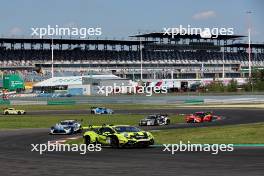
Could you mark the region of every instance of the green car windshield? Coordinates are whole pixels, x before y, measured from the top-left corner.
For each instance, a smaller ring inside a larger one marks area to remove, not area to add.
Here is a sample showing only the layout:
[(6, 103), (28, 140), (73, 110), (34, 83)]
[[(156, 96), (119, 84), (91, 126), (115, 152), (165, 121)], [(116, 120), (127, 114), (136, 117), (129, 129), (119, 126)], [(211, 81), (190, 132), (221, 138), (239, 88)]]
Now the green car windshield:
[(114, 128), (118, 133), (127, 132), (138, 132), (142, 131), (138, 128), (130, 126), (117, 126), (119, 127), (114, 127)]

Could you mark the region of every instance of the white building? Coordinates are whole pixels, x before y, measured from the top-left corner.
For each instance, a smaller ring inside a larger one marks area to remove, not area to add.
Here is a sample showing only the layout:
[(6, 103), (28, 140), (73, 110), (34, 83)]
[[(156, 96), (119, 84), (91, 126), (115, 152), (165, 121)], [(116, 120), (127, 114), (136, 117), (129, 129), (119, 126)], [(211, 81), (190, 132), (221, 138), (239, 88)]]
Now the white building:
[(98, 86), (107, 86), (122, 85), (131, 85), (132, 81), (127, 79), (121, 78), (117, 76), (113, 75), (88, 75), (86, 76), (81, 76), (59, 77), (54, 77), (35, 84), (33, 87), (33, 91), (36, 92), (44, 92), (49, 93), (57, 91), (66, 91), (70, 94), (75, 95), (89, 95), (96, 94), (97, 90), (98, 90)]

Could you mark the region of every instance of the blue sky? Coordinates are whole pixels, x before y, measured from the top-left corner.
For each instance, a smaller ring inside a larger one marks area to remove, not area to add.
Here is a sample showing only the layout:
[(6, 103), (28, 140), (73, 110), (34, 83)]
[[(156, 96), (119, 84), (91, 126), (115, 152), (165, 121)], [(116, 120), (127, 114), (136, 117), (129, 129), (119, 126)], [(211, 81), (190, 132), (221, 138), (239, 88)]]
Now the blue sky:
[(262, 0), (171, 0), (2, 0), (0, 8), (0, 35), (9, 36), (30, 36), (31, 31), (31, 27), (45, 27), (49, 25), (53, 26), (57, 25), (62, 26), (92, 27), (101, 27), (103, 33), (102, 38), (126, 38), (130, 35), (136, 34), (140, 31), (145, 32), (161, 31), (165, 27), (176, 27), (180, 25), (192, 25), (192, 27), (233, 27), (236, 34), (246, 35), (247, 20), (246, 11), (252, 11), (251, 17), (253, 34), (252, 38), (254, 42), (264, 43), (264, 25), (263, 21), (264, 13), (264, 1)]

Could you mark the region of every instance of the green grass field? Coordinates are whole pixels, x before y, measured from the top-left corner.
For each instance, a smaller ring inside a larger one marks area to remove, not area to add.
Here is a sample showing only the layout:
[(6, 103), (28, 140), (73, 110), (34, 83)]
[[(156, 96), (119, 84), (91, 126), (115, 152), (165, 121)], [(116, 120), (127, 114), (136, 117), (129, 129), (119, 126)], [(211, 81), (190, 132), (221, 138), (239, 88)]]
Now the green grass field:
[[(55, 124), (56, 123), (62, 120), (71, 119), (75, 119), (79, 121), (83, 120), (82, 121), (83, 126), (88, 125), (92, 125), (113, 124), (117, 124), (138, 125), (139, 120), (145, 117), (145, 115), (126, 115), (115, 114), (111, 115), (62, 115), (48, 116), (44, 115), (32, 116), (27, 115), (23, 116), (17, 116), (13, 115), (3, 116), (5, 115), (0, 116), (0, 129), (9, 129), (30, 128), (48, 128)], [(171, 123), (175, 123), (184, 122), (184, 116), (170, 115), (171, 121)]]
[(75, 105), (14, 105), (0, 105), (0, 109), (11, 107), (18, 109), (22, 109), (28, 111), (48, 110), (85, 110), (90, 109), (90, 108), (95, 106), (102, 107), (110, 108), (115, 110), (122, 109), (128, 109), (126, 110), (135, 109), (164, 109), (175, 108), (179, 105), (163, 105), (137, 104), (77, 104)]
[(212, 144), (217, 143), (245, 144), (264, 144), (264, 123), (256, 123), (254, 124), (232, 125), (228, 126), (214, 127), (202, 127), (196, 128), (178, 129), (159, 131), (158, 132), (154, 131), (153, 134), (158, 144), (171, 143), (169, 144), (179, 143), (180, 140), (186, 143), (189, 141), (192, 143), (200, 143), (205, 144), (207, 143)]
[[(231, 143), (238, 144), (242, 143), (249, 144), (264, 144), (264, 123), (255, 123), (257, 124), (234, 125), (230, 126), (212, 127), (187, 128), (185, 129), (176, 129), (157, 131), (153, 131), (157, 144), (172, 143), (179, 143), (179, 141), (195, 143)], [(71, 119), (75, 119), (82, 122), (83, 126), (90, 125), (115, 124), (119, 124), (138, 125), (139, 120), (145, 116), (143, 115), (125, 115), (115, 114), (113, 115), (58, 115), (50, 116), (44, 115), (6, 116), (0, 115), (0, 129), (10, 129), (33, 128), (48, 128), (62, 120)], [(113, 110), (122, 109), (149, 109), (160, 108), (158, 109), (167, 108), (177, 108), (177, 105), (145, 105), (137, 104), (133, 105), (127, 104), (112, 104), (108, 105), (102, 104), (93, 105), (89, 104), (80, 104), (78, 105), (33, 105), (9, 106), (10, 107), (14, 107), (18, 109), (25, 109), (26, 111), (49, 110), (77, 110), (90, 109), (91, 106), (100, 106), (115, 109)], [(179, 123), (184, 122), (184, 117), (170, 114), (171, 123)], [(8, 106), (2, 105), (1, 104), (0, 109)]]
[(208, 105), (202, 104), (198, 105), (192, 104), (170, 104), (166, 105), (146, 104), (78, 104), (74, 105), (14, 105), (0, 105), (0, 115), (2, 110), (5, 108), (12, 107), (12, 108), (21, 109), (28, 111), (50, 110), (89, 110), (90, 108), (95, 106), (100, 107), (104, 107), (109, 108), (115, 110), (131, 110), (136, 109), (140, 110), (149, 109), (165, 109), (186, 108), (213, 108), (211, 109), (218, 108), (264, 108), (264, 104), (238, 104), (222, 105), (224, 104), (219, 105), (215, 104), (216, 105)]
[[(194, 144), (252, 144), (264, 144), (264, 123), (254, 123), (256, 124), (234, 125), (219, 127), (207, 127), (195, 128), (177, 129), (157, 131), (153, 131), (152, 134), (154, 135), (156, 144), (176, 144), (180, 142), (186, 143), (189, 141)], [(80, 139), (72, 140), (67, 141), (67, 143), (72, 144), (79, 144), (83, 143), (83, 139), (81, 137)]]

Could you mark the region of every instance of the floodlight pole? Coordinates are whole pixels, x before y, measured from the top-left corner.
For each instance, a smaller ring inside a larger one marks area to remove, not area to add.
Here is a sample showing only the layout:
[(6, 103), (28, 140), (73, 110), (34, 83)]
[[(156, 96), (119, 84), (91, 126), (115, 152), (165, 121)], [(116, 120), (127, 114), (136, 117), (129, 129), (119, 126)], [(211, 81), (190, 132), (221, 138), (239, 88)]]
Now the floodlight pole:
[(249, 79), (251, 79), (252, 75), (252, 70), (251, 66), (252, 68), (251, 55), (251, 28), (250, 19), (250, 15), (252, 12), (250, 11), (245, 12), (248, 14), (248, 54), (249, 68), (248, 67), (249, 73)]
[(250, 79), (252, 75), (251, 71), (252, 73), (251, 68), (251, 64), (252, 66), (251, 59), (251, 30), (249, 27), (248, 32), (248, 53), (249, 67), (249, 77)]
[(251, 24), (250, 15), (252, 12), (250, 11), (245, 12), (247, 13), (248, 21), (248, 58), (249, 66), (248, 71), (249, 69), (249, 75), (248, 75), (251, 86), (251, 90), (253, 93), (253, 88), (254, 90), (253, 85), (254, 87), (252, 80), (252, 68), (251, 53)]
[(140, 64), (141, 62), (140, 68), (141, 66), (140, 70), (141, 78), (141, 82), (143, 79), (143, 56), (142, 49), (141, 36), (140, 38), (140, 60), (141, 58)]
[(223, 68), (222, 73), (222, 77), (224, 80), (225, 76), (225, 67), (224, 63), (225, 59), (224, 61), (225, 54), (224, 56), (224, 52), (223, 50), (222, 57), (223, 66), (222, 70)]
[(52, 45), (51, 43), (52, 47), (51, 45), (52, 52), (51, 50), (52, 54), (52, 60), (51, 67), (52, 79), (54, 76), (54, 53), (53, 49), (54, 51), (53, 44), (53, 37), (52, 40)]

